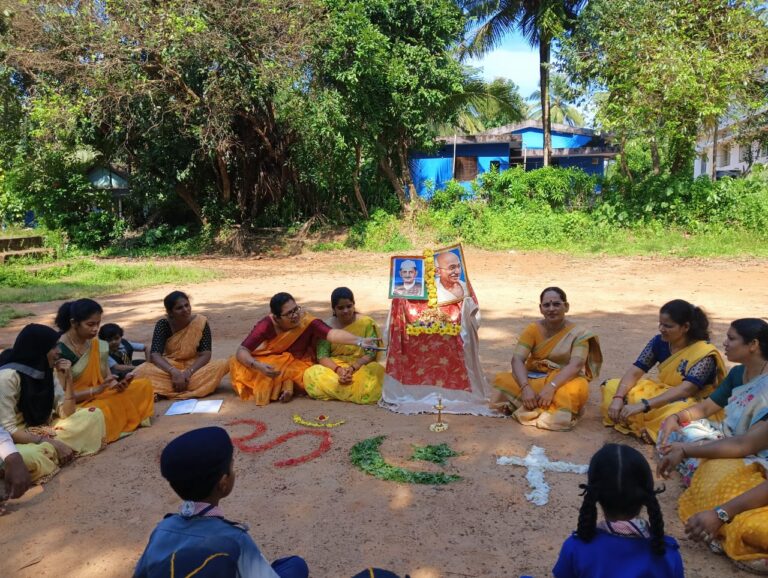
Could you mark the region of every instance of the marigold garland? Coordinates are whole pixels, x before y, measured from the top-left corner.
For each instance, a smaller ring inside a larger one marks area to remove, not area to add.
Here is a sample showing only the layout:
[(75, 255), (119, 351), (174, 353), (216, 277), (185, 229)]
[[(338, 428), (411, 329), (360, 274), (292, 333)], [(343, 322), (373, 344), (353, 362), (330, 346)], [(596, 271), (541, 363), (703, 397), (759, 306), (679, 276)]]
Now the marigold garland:
[(425, 270), (425, 281), (427, 289), (428, 303), (428, 307), (433, 308), (437, 307), (437, 290), (435, 280), (434, 252), (430, 249), (425, 249), (423, 253)]
[(322, 415), (318, 417), (318, 421), (316, 422), (305, 420), (298, 414), (293, 414), (293, 422), (297, 424), (310, 427), (323, 428), (331, 428), (339, 426), (345, 423), (345, 420), (341, 420), (336, 422), (329, 422), (325, 420), (329, 419), (326, 416)]
[(267, 431), (267, 425), (261, 421), (249, 419), (238, 419), (225, 425), (236, 425), (243, 424), (250, 425), (254, 428), (252, 433), (240, 437), (232, 438), (232, 442), (241, 451), (248, 453), (260, 453), (274, 448), (298, 436), (307, 435), (323, 438), (317, 449), (302, 456), (279, 461), (272, 463), (276, 467), (292, 467), (313, 460), (331, 449), (331, 433), (327, 431), (303, 430), (298, 430), (284, 434), (267, 443), (251, 446), (246, 443), (263, 434)]
[[(350, 451), (350, 462), (362, 471), (382, 480), (406, 483), (437, 485), (442, 485), (461, 480), (460, 476), (452, 474), (414, 471), (388, 464), (380, 454), (380, 447), (386, 436), (379, 436), (364, 440), (354, 445)], [(421, 456), (437, 456), (445, 453), (441, 446), (427, 446), (423, 448), (416, 447), (412, 459), (433, 460), (426, 457), (417, 457), (417, 453)], [(451, 452), (450, 448), (444, 446)]]

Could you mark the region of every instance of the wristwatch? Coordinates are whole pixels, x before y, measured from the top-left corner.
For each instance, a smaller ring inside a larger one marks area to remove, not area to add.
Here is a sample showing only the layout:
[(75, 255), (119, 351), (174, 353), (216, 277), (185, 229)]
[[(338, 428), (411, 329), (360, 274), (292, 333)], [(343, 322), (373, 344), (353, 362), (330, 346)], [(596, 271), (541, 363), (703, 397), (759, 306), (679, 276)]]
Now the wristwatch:
[(721, 522), (728, 524), (732, 521), (729, 515), (725, 509), (720, 506), (713, 508)]

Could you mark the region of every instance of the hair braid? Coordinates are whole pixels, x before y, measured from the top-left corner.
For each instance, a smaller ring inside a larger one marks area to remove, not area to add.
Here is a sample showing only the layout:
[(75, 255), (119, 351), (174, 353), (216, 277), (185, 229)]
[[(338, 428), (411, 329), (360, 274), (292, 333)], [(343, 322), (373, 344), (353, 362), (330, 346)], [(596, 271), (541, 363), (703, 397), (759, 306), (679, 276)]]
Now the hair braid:
[(655, 493), (650, 495), (646, 503), (646, 508), (648, 512), (651, 534), (651, 542), (653, 554), (664, 555), (666, 550), (664, 528), (664, 522), (660, 506)]
[(596, 532), (597, 516), (596, 497), (593, 490), (586, 489), (583, 502), (580, 509), (576, 534), (582, 540), (589, 543), (594, 537)]

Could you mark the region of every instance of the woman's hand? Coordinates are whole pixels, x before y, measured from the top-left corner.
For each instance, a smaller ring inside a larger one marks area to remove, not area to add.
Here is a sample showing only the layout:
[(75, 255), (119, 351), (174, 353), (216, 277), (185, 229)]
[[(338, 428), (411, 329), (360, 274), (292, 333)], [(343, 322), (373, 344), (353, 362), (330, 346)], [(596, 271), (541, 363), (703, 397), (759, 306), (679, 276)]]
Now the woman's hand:
[(353, 367), (347, 367), (337, 366), (336, 372), (339, 378), (339, 385), (347, 385), (352, 383), (352, 379), (354, 371)]
[(175, 368), (172, 368), (171, 373), (171, 379), (174, 391), (179, 392), (183, 392), (187, 390), (188, 383), (184, 373)]
[(659, 450), (663, 455), (663, 456), (657, 468), (657, 474), (667, 480), (674, 470), (686, 457), (683, 443), (673, 443), (668, 445), (660, 447)]
[(115, 384), (114, 389), (119, 393), (123, 392), (131, 383), (135, 376), (133, 372), (128, 373), (120, 380)]
[(685, 531), (689, 538), (693, 540), (708, 542), (715, 538), (723, 524), (715, 511), (710, 509), (696, 514), (690, 517), (685, 525)]
[(548, 408), (552, 403), (556, 390), (557, 389), (550, 384), (546, 384), (539, 393), (537, 397), (538, 403), (538, 407), (544, 409)]
[(44, 441), (46, 441), (52, 445), (53, 445), (57, 452), (59, 465), (61, 466), (65, 465), (74, 459), (74, 451), (71, 447), (64, 443), (58, 440), (54, 439), (48, 439)]
[(63, 358), (58, 358), (54, 364), (54, 370), (61, 373), (65, 373), (71, 369), (72, 364), (70, 360)]
[(638, 413), (642, 413), (644, 409), (644, 405), (641, 403), (637, 403), (633, 404), (628, 404), (623, 407), (620, 413), (619, 421), (627, 422), (628, 418)]
[(621, 413), (625, 405), (623, 399), (619, 397), (615, 397), (612, 401), (608, 408), (608, 416), (614, 423), (618, 423), (621, 419)]
[(382, 342), (381, 338), (371, 337), (366, 338), (362, 338), (358, 340), (358, 346), (364, 349), (374, 349), (379, 347), (379, 342)]
[(661, 448), (665, 448), (668, 446), (667, 442), (670, 435), (673, 433), (681, 430), (679, 419), (677, 414), (672, 414), (663, 421), (659, 432), (658, 439), (659, 440), (657, 445)]
[(522, 402), (525, 409), (530, 411), (535, 409), (538, 405), (538, 397), (537, 395), (530, 385), (526, 384), (522, 389)]
[(254, 368), (261, 372), (267, 376), (272, 378), (276, 377), (280, 375), (280, 371), (271, 365), (264, 363), (259, 362), (255, 362)]

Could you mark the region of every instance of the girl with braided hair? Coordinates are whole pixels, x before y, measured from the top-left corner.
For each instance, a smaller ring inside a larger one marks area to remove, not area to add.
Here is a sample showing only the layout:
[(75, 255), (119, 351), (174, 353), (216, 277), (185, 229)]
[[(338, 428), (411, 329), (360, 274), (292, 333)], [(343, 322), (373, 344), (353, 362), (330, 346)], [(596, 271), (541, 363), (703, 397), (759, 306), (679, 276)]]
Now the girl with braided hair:
[[(620, 575), (624, 578), (651, 576), (658, 578), (683, 578), (684, 574), (682, 560), (677, 542), (664, 534), (664, 522), (656, 494), (651, 469), (645, 458), (637, 450), (622, 444), (607, 444), (593, 455), (588, 469), (588, 484), (579, 486), (583, 489), (584, 500), (580, 510), (577, 531), (565, 541), (553, 571), (555, 578), (606, 578)], [(604, 520), (598, 522), (597, 503), (602, 508)], [(643, 506), (648, 512), (648, 521), (639, 517)]]

